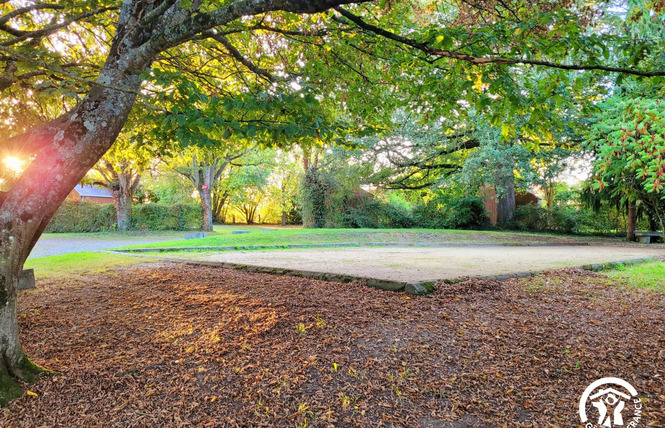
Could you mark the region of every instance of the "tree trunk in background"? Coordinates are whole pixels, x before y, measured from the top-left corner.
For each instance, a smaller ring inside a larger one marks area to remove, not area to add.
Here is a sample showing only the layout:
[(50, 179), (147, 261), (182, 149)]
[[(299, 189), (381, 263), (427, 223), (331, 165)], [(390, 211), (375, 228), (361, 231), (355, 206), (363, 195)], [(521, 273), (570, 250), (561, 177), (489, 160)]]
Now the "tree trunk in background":
[(219, 195), (219, 192), (215, 192), (212, 196), (213, 217), (213, 221), (219, 223), (225, 223), (226, 211), (225, 207), (228, 199), (228, 192), (226, 191)]
[(203, 217), (202, 222), (202, 231), (213, 231), (213, 218), (212, 201), (211, 188), (209, 187), (207, 188), (199, 188), (202, 210)]
[(554, 198), (556, 191), (556, 184), (552, 180), (548, 180), (546, 184), (543, 187), (545, 200), (546, 202), (547, 211), (551, 213), (553, 208)]
[(113, 198), (114, 204), (116, 209), (117, 223), (117, 230), (126, 231), (132, 226), (132, 202), (141, 177), (137, 175), (133, 177), (131, 173), (124, 172), (119, 174), (115, 177), (115, 183), (109, 184)]
[(114, 193), (113, 199), (116, 210), (117, 224), (116, 222), (117, 230), (124, 231), (128, 230), (131, 226), (132, 206), (132, 196), (126, 194), (122, 195), (115, 195)]
[(302, 217), (303, 227), (308, 228), (325, 228), (327, 213), (326, 201), (328, 197), (327, 192), (327, 183), (324, 182), (319, 171), (316, 167), (310, 167), (305, 173), (302, 184), (303, 188), (302, 213)]
[(515, 198), (514, 177), (511, 171), (496, 190), (497, 196), (497, 225), (503, 225), (513, 220), (515, 213)]
[(628, 202), (628, 216), (627, 233), (626, 240), (630, 242), (635, 241), (636, 237), (635, 236), (637, 217), (636, 204), (635, 202)]
[(287, 218), (287, 212), (283, 210), (281, 216), (281, 226), (286, 226)]

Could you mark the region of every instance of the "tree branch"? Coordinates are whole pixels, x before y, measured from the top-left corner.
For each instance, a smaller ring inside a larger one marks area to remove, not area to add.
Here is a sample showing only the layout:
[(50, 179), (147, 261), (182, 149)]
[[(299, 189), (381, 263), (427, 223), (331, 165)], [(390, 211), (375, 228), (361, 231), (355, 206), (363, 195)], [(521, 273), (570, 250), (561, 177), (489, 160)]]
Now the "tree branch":
[(467, 54), (433, 48), (424, 43), (418, 42), (365, 22), (362, 18), (340, 7), (333, 8), (342, 15), (363, 29), (380, 36), (411, 47), (434, 57), (455, 59), (464, 61), (478, 65), (493, 64), (510, 65), (530, 65), (567, 70), (592, 70), (612, 72), (647, 77), (665, 76), (665, 71), (648, 71), (638, 70), (620, 67), (606, 66), (597, 64), (563, 64), (549, 61), (499, 57), (478, 57)]
[[(13, 18), (32, 11), (50, 9), (57, 10), (61, 10), (65, 8), (63, 5), (50, 4), (44, 3), (35, 3), (35, 4), (21, 8), (15, 10), (4, 15), (0, 17), (0, 25), (4, 25)], [(20, 31), (19, 29), (15, 31)]]
[[(19, 37), (0, 43), (0, 46), (10, 46), (24, 40), (45, 37), (61, 29), (66, 27), (75, 22), (112, 10), (118, 9), (117, 5), (98, 9), (84, 13), (66, 20), (60, 23), (38, 30), (26, 32), (22, 31), (20, 34), (12, 34)], [(0, 29), (8, 32), (7, 29), (13, 30), (11, 28), (3, 25)]]
[(371, 0), (315, 0), (311, 1), (301, 0), (283, 0), (279, 1), (269, 0), (242, 0), (232, 2), (226, 6), (207, 13), (196, 13), (182, 23), (172, 26), (157, 34), (139, 48), (137, 57), (138, 65), (144, 61), (149, 60), (159, 53), (189, 40), (206, 31), (229, 23), (246, 16), (253, 16), (264, 13), (276, 11), (311, 14), (322, 12), (343, 4), (367, 2)]
[(271, 82), (274, 83), (277, 79), (266, 70), (259, 67), (244, 57), (230, 42), (224, 35), (218, 34), (211, 34), (210, 37), (222, 44), (231, 55), (251, 71), (261, 77), (265, 78)]
[(161, 17), (162, 13), (163, 14), (177, 2), (177, 0), (164, 0), (160, 5), (151, 11), (146, 14), (141, 20), (139, 25), (144, 26)]

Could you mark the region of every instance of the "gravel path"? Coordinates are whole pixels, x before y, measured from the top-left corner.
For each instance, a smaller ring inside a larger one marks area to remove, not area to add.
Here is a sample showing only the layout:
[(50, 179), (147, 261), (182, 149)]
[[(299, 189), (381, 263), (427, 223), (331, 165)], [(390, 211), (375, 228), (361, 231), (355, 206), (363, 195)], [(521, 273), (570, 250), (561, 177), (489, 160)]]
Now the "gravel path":
[(324, 248), (297, 250), (248, 251), (232, 251), (212, 253), (170, 253), (169, 258), (225, 262), (275, 268), (284, 268), (341, 274), (398, 281), (431, 281), (469, 276), (488, 276), (557, 269), (599, 263), (614, 262), (628, 259), (665, 256), (665, 249), (645, 246), (595, 246), (513, 247), (509, 246), (475, 247), (379, 247)]
[[(178, 239), (172, 234), (165, 236), (106, 236), (93, 235), (89, 237), (84, 236), (70, 237), (61, 237), (56, 234), (49, 234), (41, 237), (31, 253), (29, 258), (36, 258), (82, 252), (94, 252), (106, 250), (112, 248), (123, 246), (143, 244)], [(184, 232), (177, 236), (184, 237)]]

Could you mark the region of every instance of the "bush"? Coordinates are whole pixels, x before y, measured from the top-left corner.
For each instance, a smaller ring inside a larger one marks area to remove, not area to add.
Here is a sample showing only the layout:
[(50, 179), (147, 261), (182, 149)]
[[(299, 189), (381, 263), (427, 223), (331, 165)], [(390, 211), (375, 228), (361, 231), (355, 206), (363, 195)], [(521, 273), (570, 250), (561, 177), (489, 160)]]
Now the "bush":
[(368, 200), (361, 204), (357, 205), (347, 205), (345, 210), (342, 215), (342, 227), (355, 228), (407, 228), (414, 227), (415, 224), (408, 208), (400, 204), (392, 202), (384, 202), (380, 200)]
[(469, 228), (484, 227), (490, 224), (490, 220), (486, 212), (484, 204), (482, 199), (478, 197), (465, 197), (453, 200), (446, 208), (444, 218), (444, 223), (446, 228)]
[[(56, 233), (94, 232), (116, 230), (116, 212), (113, 204), (100, 204), (85, 202), (77, 203), (65, 202), (60, 207), (51, 220), (45, 232)], [(180, 204), (173, 205), (159, 204), (142, 204), (133, 206), (132, 213), (132, 229), (147, 230), (191, 230), (200, 229), (202, 220), (201, 206)]]
[(541, 207), (533, 205), (524, 205), (516, 208), (515, 216), (513, 221), (509, 227), (521, 230), (536, 231), (546, 231), (560, 233), (573, 233), (578, 231), (578, 221), (574, 210), (563, 207), (554, 207), (550, 213)]
[(86, 202), (74, 203), (68, 202), (64, 202), (59, 208), (50, 221), (45, 231), (51, 233), (95, 232), (106, 231), (115, 229), (116, 219), (116, 213), (114, 205), (110, 204), (101, 204)]
[(175, 230), (179, 231), (200, 229), (202, 224), (202, 213), (200, 205), (180, 204), (171, 205), (161, 204), (143, 204), (133, 206), (132, 213), (132, 228), (140, 230)]
[(486, 212), (482, 199), (478, 197), (456, 197), (443, 194), (428, 200), (415, 206), (413, 210), (413, 215), (415, 224), (420, 227), (433, 228), (481, 228), (489, 226), (490, 220)]

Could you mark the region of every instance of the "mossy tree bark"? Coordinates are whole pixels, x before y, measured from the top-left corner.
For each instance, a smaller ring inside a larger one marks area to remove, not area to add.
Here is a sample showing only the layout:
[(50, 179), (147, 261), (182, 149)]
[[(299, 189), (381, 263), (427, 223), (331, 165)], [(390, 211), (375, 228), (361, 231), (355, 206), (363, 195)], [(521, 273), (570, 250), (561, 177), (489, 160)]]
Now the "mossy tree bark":
[[(31, 382), (43, 370), (31, 363), (24, 353), (20, 342), (16, 310), (19, 275), (30, 252), (56, 210), (75, 186), (111, 146), (125, 123), (135, 101), (135, 95), (140, 88), (141, 80), (140, 75), (151, 62), (150, 58), (145, 59), (136, 69), (130, 70), (126, 67), (127, 59), (120, 54), (119, 43), (140, 42), (134, 37), (128, 37), (121, 22), (109, 55), (97, 80), (97, 84), (77, 106), (59, 118), (13, 139), (12, 144), (23, 149), (32, 149), (38, 154), (18, 180), (6, 194), (0, 206), (0, 405), (23, 393), (16, 380)], [(121, 90), (110, 88), (109, 82)]]

